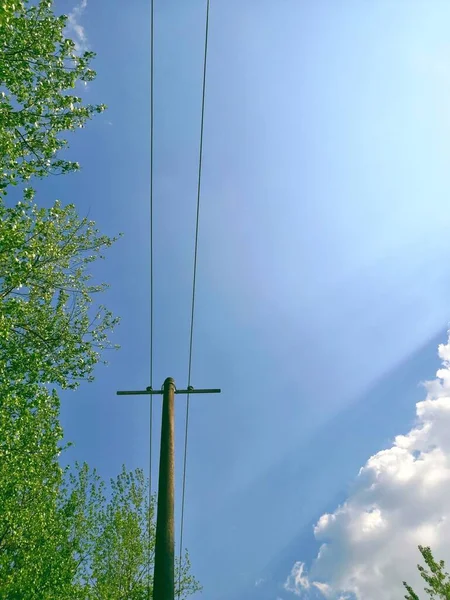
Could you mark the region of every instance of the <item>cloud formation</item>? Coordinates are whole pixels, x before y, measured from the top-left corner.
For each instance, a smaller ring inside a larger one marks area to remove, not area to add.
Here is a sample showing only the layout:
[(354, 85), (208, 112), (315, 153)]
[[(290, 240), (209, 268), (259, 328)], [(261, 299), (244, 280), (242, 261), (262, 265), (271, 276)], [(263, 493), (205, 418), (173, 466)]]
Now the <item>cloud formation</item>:
[(87, 0), (81, 0), (81, 2), (74, 7), (72, 11), (68, 14), (67, 27), (67, 34), (74, 41), (77, 52), (82, 53), (88, 50), (88, 43), (86, 33), (84, 28), (80, 23), (80, 19), (87, 6)]
[(450, 337), (448, 343), (439, 345), (438, 352), (443, 363), (434, 380), (424, 384), (427, 392), (426, 399), (416, 404), (417, 422), (407, 435), (398, 435), (391, 448), (379, 452), (370, 458), (360, 471), (353, 490), (346, 502), (331, 514), (324, 514), (314, 528), (315, 537), (322, 544), (308, 575), (302, 562), (296, 563), (285, 584), (285, 589), (299, 596), (310, 597), (312, 591), (320, 590), (326, 598), (354, 597), (365, 600), (397, 600), (404, 596), (402, 580), (409, 582), (420, 595), (423, 589), (416, 565), (421, 559), (417, 545), (430, 545), (436, 558), (443, 559), (450, 565), (450, 504), (448, 500), (450, 496)]

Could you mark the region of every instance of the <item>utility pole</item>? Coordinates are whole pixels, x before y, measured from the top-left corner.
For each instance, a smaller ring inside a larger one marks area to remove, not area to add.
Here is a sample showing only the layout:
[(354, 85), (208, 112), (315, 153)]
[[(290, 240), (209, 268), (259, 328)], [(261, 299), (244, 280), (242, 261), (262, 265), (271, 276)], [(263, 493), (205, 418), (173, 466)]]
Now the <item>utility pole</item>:
[(215, 393), (220, 393), (221, 389), (195, 389), (191, 386), (184, 390), (176, 390), (174, 379), (169, 377), (165, 381), (162, 390), (154, 390), (149, 386), (145, 390), (131, 391), (118, 391), (116, 395), (163, 395), (163, 404), (161, 434), (159, 479), (158, 495), (154, 575), (153, 584), (153, 600), (174, 600), (175, 596), (174, 560), (175, 551), (174, 520), (175, 461), (175, 437), (174, 394)]
[(173, 378), (167, 378), (164, 383), (163, 392), (163, 402), (159, 478), (156, 535), (154, 585), (153, 600), (172, 600), (174, 596), (174, 553), (175, 549), (174, 532), (174, 458), (175, 454), (174, 425), (174, 400), (175, 384)]

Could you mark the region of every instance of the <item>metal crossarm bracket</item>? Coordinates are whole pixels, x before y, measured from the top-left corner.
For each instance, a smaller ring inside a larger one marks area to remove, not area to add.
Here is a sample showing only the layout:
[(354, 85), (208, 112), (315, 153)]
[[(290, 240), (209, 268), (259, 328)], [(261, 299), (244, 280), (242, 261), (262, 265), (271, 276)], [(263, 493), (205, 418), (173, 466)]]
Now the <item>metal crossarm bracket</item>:
[[(144, 390), (132, 391), (117, 391), (116, 394), (119, 395), (163, 395), (163, 390), (154, 390), (149, 387)], [(186, 389), (182, 390), (175, 389), (175, 394), (190, 394), (199, 393), (204, 394), (221, 393), (221, 389), (195, 389), (191, 386)]]

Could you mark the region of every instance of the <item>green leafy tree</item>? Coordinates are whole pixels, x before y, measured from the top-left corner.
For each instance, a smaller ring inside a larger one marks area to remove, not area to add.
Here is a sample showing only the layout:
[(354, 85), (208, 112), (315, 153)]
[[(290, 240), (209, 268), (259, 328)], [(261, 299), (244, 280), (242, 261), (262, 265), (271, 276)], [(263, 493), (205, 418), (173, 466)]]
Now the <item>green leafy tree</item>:
[(14, 389), (1, 388), (0, 403), (0, 599), (5, 600), (50, 600), (69, 597), (76, 568), (76, 563), (67, 536), (67, 528), (59, 508), (59, 489), (63, 482), (62, 471), (58, 463), (62, 433), (59, 423), (59, 401), (56, 394), (38, 386), (18, 384)]
[[(10, 397), (7, 410), (0, 410), (0, 427), (3, 435), (0, 444), (0, 599), (5, 600), (127, 600), (148, 600), (148, 594), (152, 595), (155, 540), (154, 498), (148, 503), (148, 485), (141, 470), (127, 472), (124, 466), (108, 491), (100, 476), (85, 464), (63, 472), (58, 463), (62, 431), (58, 423), (59, 403), (57, 396), (43, 389), (25, 385)], [(202, 588), (191, 573), (189, 558), (186, 551), (183, 561), (176, 564), (176, 592), (183, 600)], [(24, 395), (28, 393), (28, 406), (24, 410)]]
[(118, 321), (101, 305), (93, 314), (93, 296), (105, 286), (91, 286), (87, 268), (114, 240), (100, 234), (92, 221), (79, 218), (73, 205), (62, 207), (58, 201), (49, 209), (40, 209), (33, 202), (33, 190), (25, 188), (24, 201), (8, 209), (1, 199), (1, 192), (9, 185), (51, 172), (63, 173), (76, 169), (78, 164), (58, 159), (58, 152), (68, 144), (63, 134), (84, 124), (95, 112), (102, 112), (103, 106), (84, 105), (80, 98), (69, 93), (78, 83), (92, 80), (96, 75), (89, 66), (93, 53), (77, 54), (74, 42), (63, 36), (68, 17), (54, 15), (51, 0), (4, 0), (0, 5), (0, 386), (14, 386), (19, 382), (56, 384), (63, 388), (75, 387), (80, 379), (92, 379), (93, 366), (99, 361), (99, 350), (110, 346), (106, 334)]
[[(73, 588), (77, 598), (85, 600), (148, 600), (149, 590), (152, 598), (155, 540), (154, 497), (148, 502), (148, 484), (141, 469), (137, 469), (133, 472), (127, 472), (124, 466), (116, 479), (111, 481), (109, 500), (105, 496), (105, 485), (94, 469), (90, 471), (86, 464), (78, 465), (75, 473), (69, 473), (66, 481), (62, 507), (70, 522), (70, 539), (76, 542), (77, 569)], [(190, 572), (189, 558), (187, 552), (181, 564), (177, 559), (176, 572), (177, 593), (182, 599), (202, 589)]]
[(95, 54), (91, 52), (77, 53), (75, 43), (64, 35), (68, 16), (54, 14), (51, 0), (42, 0), (32, 3), (28, 0), (3, 0), (0, 4), (0, 194), (9, 185), (28, 180), (33, 176), (41, 177), (51, 173), (61, 174), (79, 169), (78, 163), (60, 159), (59, 151), (68, 146), (65, 134), (84, 125), (93, 114), (102, 112), (106, 106), (84, 104), (82, 98), (73, 92), (78, 84), (93, 80), (96, 74), (89, 66)]
[(62, 388), (75, 388), (82, 379), (92, 380), (94, 366), (100, 359), (99, 350), (112, 347), (106, 334), (116, 325), (118, 319), (102, 306), (92, 307), (94, 295), (104, 289), (105, 285), (91, 285), (88, 269), (92, 262), (103, 257), (102, 251), (113, 243), (113, 239), (99, 234), (94, 222), (78, 217), (73, 205), (63, 206), (57, 201), (50, 209), (40, 208), (32, 201), (32, 192), (28, 190), (24, 201), (9, 209), (0, 203), (0, 386), (21, 383), (58, 385)]
[[(434, 558), (432, 553), (430, 547), (418, 546), (419, 550), (425, 563), (426, 567), (419, 564), (417, 567), (421, 576), (426, 583), (425, 592), (429, 595), (431, 599), (450, 600), (450, 576), (445, 570), (445, 564), (443, 560), (437, 562)], [(408, 593), (405, 596), (406, 600), (419, 600), (419, 596), (414, 591), (411, 586), (404, 582), (402, 582)]]
[(94, 366), (100, 359), (100, 351), (111, 346), (106, 335), (118, 321), (105, 308), (92, 306), (94, 295), (105, 287), (90, 284), (89, 267), (114, 240), (99, 234), (93, 222), (79, 218), (72, 204), (63, 208), (58, 201), (49, 209), (38, 208), (33, 202), (32, 192), (27, 190), (24, 201), (9, 209), (0, 202), (0, 599), (5, 600), (54, 600), (71, 596), (76, 565), (71, 545), (67, 540), (67, 522), (58, 507), (62, 474), (58, 461), (62, 432), (59, 421), (59, 398), (50, 387), (75, 388), (81, 379), (92, 379)]

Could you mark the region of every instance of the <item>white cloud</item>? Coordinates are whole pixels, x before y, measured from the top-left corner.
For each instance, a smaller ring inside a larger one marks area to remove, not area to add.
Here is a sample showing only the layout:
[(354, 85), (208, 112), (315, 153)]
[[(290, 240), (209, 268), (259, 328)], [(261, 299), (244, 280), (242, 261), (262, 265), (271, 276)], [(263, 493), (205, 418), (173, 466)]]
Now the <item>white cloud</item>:
[(392, 447), (382, 451), (371, 457), (360, 471), (354, 490), (345, 503), (333, 513), (322, 515), (315, 527), (315, 537), (323, 543), (308, 575), (303, 563), (296, 563), (284, 587), (300, 596), (316, 587), (327, 597), (344, 598), (350, 593), (363, 600), (397, 600), (404, 596), (402, 580), (409, 582), (420, 595), (423, 589), (416, 565), (421, 559), (417, 545), (430, 545), (436, 558), (445, 560), (450, 565), (450, 505), (448, 501), (450, 494), (450, 337), (448, 343), (439, 345), (439, 354), (444, 366), (437, 371), (436, 379), (425, 384), (427, 395), (425, 400), (417, 404), (417, 422), (407, 435), (397, 436)]
[(305, 569), (305, 565), (301, 562), (296, 562), (287, 580), (284, 585), (284, 588), (288, 591), (295, 593), (297, 595), (302, 595), (303, 591), (310, 589), (310, 582), (308, 577), (303, 574)]
[(316, 581), (311, 581), (306, 572), (305, 565), (301, 562), (296, 562), (287, 580), (284, 585), (284, 589), (299, 596), (303, 596), (305, 592), (309, 592), (313, 588), (317, 589), (327, 598), (333, 596), (333, 591), (328, 584)]
[(84, 27), (80, 23), (80, 19), (87, 6), (87, 0), (81, 0), (81, 2), (74, 7), (72, 11), (68, 15), (67, 28), (67, 34), (75, 43), (77, 52), (81, 53), (88, 50), (88, 41)]

